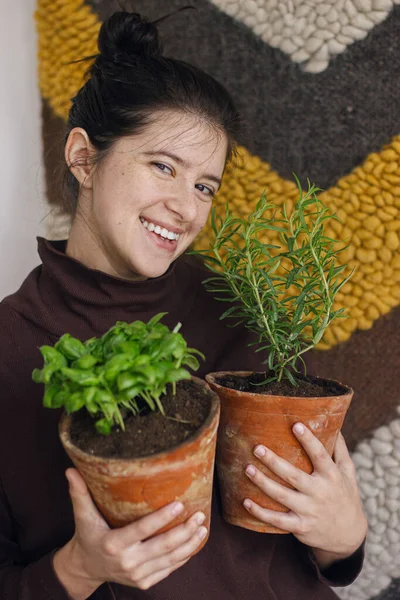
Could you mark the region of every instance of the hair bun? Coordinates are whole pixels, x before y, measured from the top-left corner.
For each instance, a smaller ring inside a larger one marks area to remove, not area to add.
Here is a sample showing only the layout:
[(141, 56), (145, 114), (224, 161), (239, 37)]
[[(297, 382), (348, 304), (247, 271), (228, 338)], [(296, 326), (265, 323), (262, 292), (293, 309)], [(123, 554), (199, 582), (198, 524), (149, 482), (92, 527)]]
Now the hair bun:
[(99, 51), (104, 58), (113, 62), (117, 62), (121, 58), (129, 58), (133, 55), (139, 55), (147, 57), (156, 57), (162, 55), (162, 46), (160, 42), (156, 25), (143, 18), (138, 13), (116, 12), (109, 17), (102, 25), (99, 34), (98, 43)]

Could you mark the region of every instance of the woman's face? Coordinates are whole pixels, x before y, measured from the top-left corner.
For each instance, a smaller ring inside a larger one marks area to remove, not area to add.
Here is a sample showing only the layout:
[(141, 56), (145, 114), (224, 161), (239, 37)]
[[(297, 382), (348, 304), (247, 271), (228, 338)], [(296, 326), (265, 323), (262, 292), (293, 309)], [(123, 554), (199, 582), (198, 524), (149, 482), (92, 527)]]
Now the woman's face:
[(73, 226), (67, 252), (87, 265), (125, 279), (157, 277), (165, 273), (172, 262), (188, 248), (207, 221), (213, 197), (219, 187), (225, 164), (227, 149), (226, 136), (199, 119), (184, 113), (162, 112), (140, 134), (123, 138), (116, 142), (104, 161), (96, 168), (91, 178), (91, 185), (80, 198), (78, 204), (79, 236), (74, 234)]

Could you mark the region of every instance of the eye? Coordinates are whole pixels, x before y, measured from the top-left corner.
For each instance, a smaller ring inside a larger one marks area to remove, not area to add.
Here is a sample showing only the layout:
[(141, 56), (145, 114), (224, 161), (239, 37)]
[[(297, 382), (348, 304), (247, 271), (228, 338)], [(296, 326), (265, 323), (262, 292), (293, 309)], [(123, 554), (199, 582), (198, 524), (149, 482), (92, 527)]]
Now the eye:
[(171, 174), (172, 176), (173, 172), (172, 168), (167, 165), (160, 163), (154, 162), (153, 165), (157, 167), (160, 171)]
[(198, 190), (211, 198), (213, 198), (215, 195), (215, 191), (207, 186), (206, 186), (202, 184), (196, 184), (195, 188), (200, 189)]

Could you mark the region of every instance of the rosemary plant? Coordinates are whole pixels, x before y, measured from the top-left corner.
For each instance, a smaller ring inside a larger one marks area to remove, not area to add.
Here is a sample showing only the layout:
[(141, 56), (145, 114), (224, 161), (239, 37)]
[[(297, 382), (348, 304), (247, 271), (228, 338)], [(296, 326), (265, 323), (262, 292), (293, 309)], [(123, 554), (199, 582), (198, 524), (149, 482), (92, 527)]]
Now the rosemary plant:
[[(233, 216), (227, 205), (224, 218), (217, 216), (215, 206), (211, 215), (213, 234), (210, 249), (195, 252), (202, 255), (207, 265), (214, 275), (205, 281), (206, 288), (218, 299), (232, 304), (220, 318), (234, 317), (237, 325), (241, 323), (256, 334), (257, 352), (264, 352), (268, 374), (263, 382), (289, 380), (295, 387), (299, 361), (305, 367), (303, 355), (321, 341), (327, 328), (333, 320), (344, 316), (344, 309), (333, 310), (335, 296), (352, 275), (354, 270), (344, 278), (340, 276), (347, 268), (347, 264), (338, 264), (339, 255), (346, 247), (336, 248), (339, 242), (324, 235), (324, 226), (329, 219), (338, 219), (336, 215), (330, 213), (317, 194), (321, 190), (308, 182), (308, 191), (304, 193), (299, 181), (295, 176), (300, 195), (289, 216), (285, 204), (279, 214), (276, 206), (269, 202), (264, 192), (254, 211), (246, 220)], [(267, 239), (269, 230), (279, 232), (280, 245), (269, 244), (261, 241)]]

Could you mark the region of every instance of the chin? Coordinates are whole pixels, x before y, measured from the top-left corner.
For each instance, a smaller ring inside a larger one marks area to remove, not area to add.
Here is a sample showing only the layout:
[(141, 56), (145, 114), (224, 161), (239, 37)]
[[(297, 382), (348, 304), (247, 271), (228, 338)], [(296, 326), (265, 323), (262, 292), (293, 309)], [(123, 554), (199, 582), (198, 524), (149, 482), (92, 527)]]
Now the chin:
[(137, 278), (138, 277), (142, 279), (150, 279), (160, 277), (166, 273), (172, 263), (172, 260), (170, 263), (166, 263), (162, 265), (149, 265), (138, 267), (140, 266), (132, 266), (131, 271), (133, 275)]

